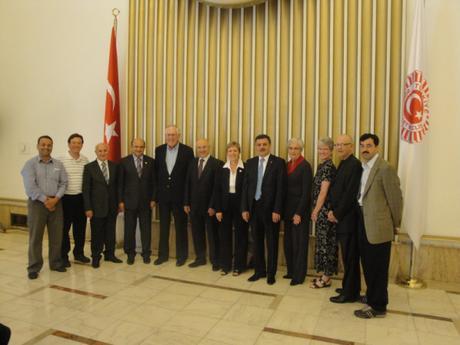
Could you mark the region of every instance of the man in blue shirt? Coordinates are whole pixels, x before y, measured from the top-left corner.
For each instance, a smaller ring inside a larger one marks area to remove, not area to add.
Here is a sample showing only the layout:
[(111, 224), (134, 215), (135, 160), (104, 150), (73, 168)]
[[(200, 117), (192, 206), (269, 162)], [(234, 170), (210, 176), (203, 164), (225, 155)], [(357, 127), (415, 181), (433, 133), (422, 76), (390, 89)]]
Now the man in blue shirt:
[(61, 272), (65, 272), (66, 270), (62, 263), (61, 252), (63, 217), (62, 204), (60, 200), (64, 194), (68, 183), (66, 172), (62, 163), (51, 157), (53, 142), (52, 138), (46, 135), (38, 137), (37, 144), (38, 156), (32, 158), (26, 162), (21, 172), (23, 179), (26, 193), (28, 197), (28, 225), (29, 229), (28, 272), (29, 279), (36, 279), (43, 265), (42, 248), (42, 244), (45, 226), (48, 228), (49, 247), (49, 265), (51, 270)]

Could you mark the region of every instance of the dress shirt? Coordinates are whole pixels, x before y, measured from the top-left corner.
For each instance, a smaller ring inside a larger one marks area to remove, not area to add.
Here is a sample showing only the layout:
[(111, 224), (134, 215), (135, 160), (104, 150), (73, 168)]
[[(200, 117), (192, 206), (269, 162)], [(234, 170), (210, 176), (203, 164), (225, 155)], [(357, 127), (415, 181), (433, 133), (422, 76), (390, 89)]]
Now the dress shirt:
[(365, 189), (366, 184), (371, 170), (377, 159), (378, 155), (377, 153), (372, 159), (367, 162), (363, 162), (362, 164), (363, 170), (361, 178), (360, 193), (359, 192), (358, 202), (360, 206), (362, 206), (363, 198), (363, 196)]
[(260, 164), (260, 160), (263, 158), (264, 159), (263, 166), (263, 175), (261, 176), (264, 176), (267, 165), (270, 155), (269, 153), (267, 156), (263, 157), (259, 156), (259, 159), (258, 164)]
[[(110, 180), (110, 174), (108, 160), (105, 161), (107, 173), (107, 180)], [(103, 172), (102, 165), (102, 161), (98, 159), (97, 160), (98, 164), (101, 170), (101, 172)]]
[(232, 172), (230, 164), (230, 161), (228, 161), (224, 164), (223, 168), (225, 168), (229, 169), (230, 173), (229, 184), (229, 193), (233, 194), (236, 193), (236, 182), (237, 172), (238, 168), (244, 169), (244, 165), (241, 159), (238, 162), (236, 171), (234, 172)]
[(203, 171), (205, 167), (208, 160), (209, 160), (210, 156), (210, 154), (209, 154), (205, 157), (198, 157), (198, 165), (199, 167), (199, 163), (202, 158), (203, 160), (203, 167), (202, 165)]
[(59, 160), (51, 158), (49, 161), (45, 162), (37, 155), (26, 162), (21, 172), (23, 178), (26, 195), (32, 200), (38, 200), (42, 202), (46, 201), (47, 197), (54, 197), (62, 198), (66, 190), (68, 181), (67, 174), (63, 165)]
[(175, 164), (177, 158), (179, 146), (179, 142), (177, 145), (172, 148), (170, 148), (167, 144), (166, 147), (166, 162), (168, 173), (171, 174)]
[(58, 157), (58, 159), (63, 164), (68, 177), (68, 184), (66, 189), (65, 194), (70, 195), (77, 195), (82, 193), (83, 170), (85, 165), (89, 163), (88, 158), (81, 154), (77, 159), (73, 158), (68, 151), (66, 154)]

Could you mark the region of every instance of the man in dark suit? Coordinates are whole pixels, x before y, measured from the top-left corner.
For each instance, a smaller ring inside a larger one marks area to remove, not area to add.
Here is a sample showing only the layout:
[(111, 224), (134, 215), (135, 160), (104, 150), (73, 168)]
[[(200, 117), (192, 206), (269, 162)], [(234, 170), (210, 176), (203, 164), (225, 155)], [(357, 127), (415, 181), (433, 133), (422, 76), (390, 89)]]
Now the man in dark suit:
[[(252, 158), (247, 161), (246, 173), (243, 182), (242, 207), (242, 217), (247, 222), (251, 221), (251, 227), (254, 244), (254, 260), (255, 272), (247, 281), (256, 281), (267, 276), (267, 282), (270, 286), (276, 282), (275, 278), (277, 267), (279, 234), (279, 230), (281, 215), (284, 205), (284, 197), (286, 186), (286, 168), (285, 161), (281, 158), (270, 154), (271, 140), (269, 136), (264, 134), (259, 134), (255, 140), (255, 145), (258, 156)], [(265, 260), (265, 237), (267, 244), (267, 266)]]
[(171, 214), (173, 214), (176, 233), (176, 266), (183, 266), (188, 256), (187, 217), (183, 207), (185, 184), (187, 169), (194, 156), (191, 148), (179, 142), (180, 134), (176, 126), (170, 125), (165, 130), (166, 143), (155, 148), (155, 170), (157, 182), (157, 193), (156, 200), (159, 204), (160, 222), (160, 233), (158, 257), (153, 264), (158, 265), (167, 261), (169, 257), (169, 238)]
[(357, 224), (358, 206), (357, 199), (362, 171), (361, 163), (353, 154), (353, 146), (351, 137), (345, 134), (338, 137), (335, 144), (336, 152), (341, 161), (338, 167), (336, 177), (331, 186), (329, 195), (331, 208), (328, 214), (328, 221), (335, 223), (335, 227), (338, 241), (341, 248), (344, 271), (341, 290), (339, 290), (339, 295), (331, 297), (330, 301), (336, 303), (356, 302), (360, 297), (360, 291), (361, 287), (360, 278), (359, 253), (357, 238)]
[(83, 175), (83, 190), (84, 205), (86, 216), (90, 219), (91, 227), (91, 242), (92, 264), (93, 268), (99, 268), (101, 256), (104, 248), (104, 255), (105, 261), (110, 261), (116, 263), (123, 262), (115, 256), (115, 231), (117, 214), (118, 210), (117, 205), (117, 168), (115, 164), (107, 159), (109, 148), (107, 144), (103, 143), (96, 144), (95, 152), (98, 159), (85, 165)]
[(400, 226), (402, 213), (402, 195), (398, 176), (393, 168), (379, 156), (379, 138), (375, 134), (365, 133), (360, 138), (360, 148), (363, 170), (358, 201), (359, 205), (358, 230), (359, 245), (362, 265), (367, 288), (366, 294), (367, 306), (354, 312), (355, 317), (364, 318), (385, 317), (386, 309), (388, 302), (388, 274), (392, 241), (397, 228)]
[(207, 139), (201, 139), (196, 142), (197, 159), (196, 157), (189, 166), (185, 187), (184, 206), (184, 211), (190, 216), (192, 227), (192, 236), (196, 257), (195, 261), (188, 265), (192, 268), (206, 264), (206, 236), (208, 241), (209, 258), (214, 272), (220, 269), (219, 256), (219, 247), (218, 224), (215, 214), (215, 209), (211, 202), (213, 191), (216, 172), (224, 163), (210, 155), (210, 148)]
[(118, 188), (119, 206), (120, 211), (124, 211), (124, 250), (127, 255), (127, 263), (132, 266), (136, 253), (135, 235), (136, 231), (137, 219), (139, 219), (139, 223), (141, 238), (143, 263), (147, 264), (150, 263), (151, 249), (151, 223), (152, 209), (155, 205), (154, 199), (156, 183), (155, 182), (155, 174), (154, 159), (144, 154), (145, 146), (145, 141), (141, 139), (132, 139), (132, 154), (122, 159), (119, 166)]

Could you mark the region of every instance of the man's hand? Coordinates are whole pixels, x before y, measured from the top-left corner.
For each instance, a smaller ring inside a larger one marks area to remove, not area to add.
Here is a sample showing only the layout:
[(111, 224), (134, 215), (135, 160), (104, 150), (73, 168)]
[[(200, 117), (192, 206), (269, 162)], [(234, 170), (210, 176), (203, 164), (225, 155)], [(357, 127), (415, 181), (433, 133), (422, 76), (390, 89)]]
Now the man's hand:
[(191, 209), (189, 205), (185, 205), (184, 208), (184, 212), (188, 215), (189, 214)]
[(155, 201), (151, 201), (150, 204), (150, 208), (152, 209), (156, 207), (156, 205)]
[(334, 223), (338, 223), (338, 221), (336, 217), (334, 215), (332, 210), (328, 212), (328, 221)]
[(85, 214), (87, 218), (91, 219), (93, 216), (93, 212), (92, 210), (89, 210), (85, 211)]
[(216, 215), (217, 220), (220, 222), (222, 222), (223, 217), (223, 213), (221, 212), (217, 212)]
[(242, 213), (242, 217), (245, 222), (249, 222), (250, 217), (250, 213), (247, 211), (243, 212)]
[(292, 219), (293, 220), (293, 224), (295, 225), (299, 225), (301, 221), (301, 216), (297, 214), (295, 214)]
[(211, 217), (215, 215), (216, 214), (215, 209), (211, 208), (209, 208), (208, 211), (208, 215)]
[(53, 211), (55, 211), (55, 207), (57, 203), (59, 200), (59, 198), (55, 197), (49, 197), (45, 200), (44, 204), (47, 209), (52, 212)]
[(120, 202), (118, 206), (119, 210), (119, 212), (124, 212), (125, 210), (125, 204), (122, 202)]
[(273, 212), (272, 213), (272, 219), (273, 223), (278, 223), (281, 219), (281, 217), (279, 213)]

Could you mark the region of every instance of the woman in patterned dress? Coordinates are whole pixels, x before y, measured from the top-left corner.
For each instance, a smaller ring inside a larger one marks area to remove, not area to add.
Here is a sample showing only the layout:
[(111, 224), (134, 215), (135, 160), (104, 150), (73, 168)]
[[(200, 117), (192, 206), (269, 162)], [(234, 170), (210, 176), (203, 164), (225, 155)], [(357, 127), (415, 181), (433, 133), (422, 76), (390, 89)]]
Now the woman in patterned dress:
[(338, 262), (336, 236), (334, 225), (326, 219), (329, 208), (327, 198), (330, 185), (336, 174), (336, 169), (332, 161), (332, 154), (334, 144), (332, 138), (322, 138), (318, 144), (318, 153), (320, 161), (316, 174), (313, 180), (312, 196), (313, 202), (313, 210), (311, 215), (311, 219), (316, 225), (316, 240), (315, 263), (315, 268), (318, 273), (323, 272), (319, 278), (312, 280), (311, 288), (322, 288), (331, 286), (331, 276), (337, 273), (337, 266)]

